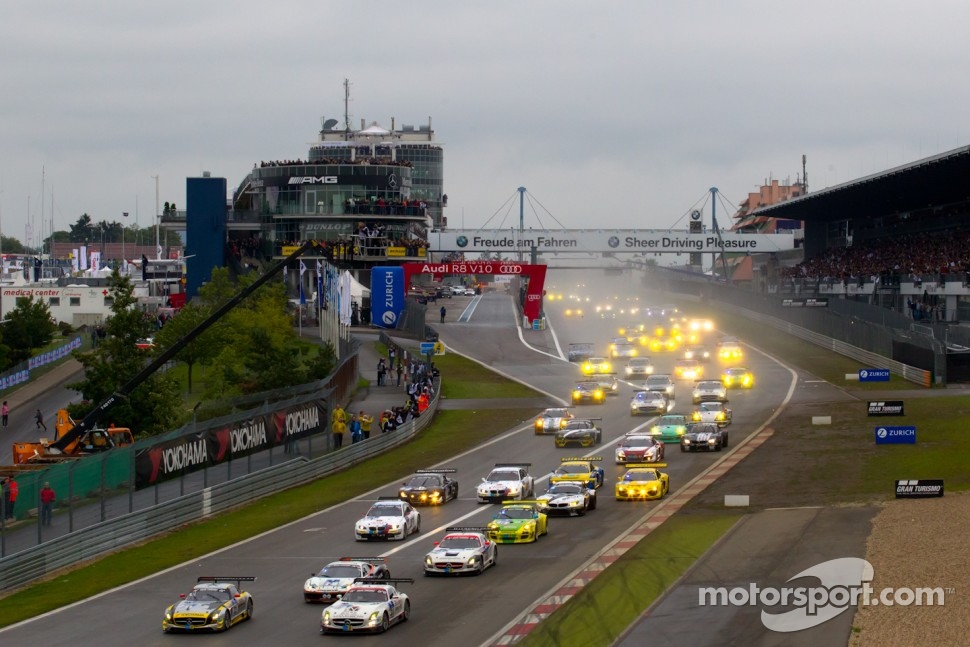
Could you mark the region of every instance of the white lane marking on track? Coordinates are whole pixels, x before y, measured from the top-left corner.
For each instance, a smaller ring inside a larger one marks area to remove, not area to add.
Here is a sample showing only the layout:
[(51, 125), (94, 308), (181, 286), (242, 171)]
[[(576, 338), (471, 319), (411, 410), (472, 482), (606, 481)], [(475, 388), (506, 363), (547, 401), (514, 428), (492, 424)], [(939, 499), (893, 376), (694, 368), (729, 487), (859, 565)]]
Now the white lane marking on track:
[(558, 341), (557, 345), (560, 355), (558, 356), (553, 354), (536, 348), (526, 342), (522, 333), (522, 327), (517, 314), (514, 303), (510, 297), (509, 303), (512, 309), (512, 316), (516, 326), (516, 330), (521, 343), (529, 349), (537, 353), (556, 359), (563, 361), (568, 361), (562, 354), (561, 348), (558, 348)]
[(458, 322), (469, 322), (482, 298), (482, 295), (476, 295), (466, 307), (458, 319)]

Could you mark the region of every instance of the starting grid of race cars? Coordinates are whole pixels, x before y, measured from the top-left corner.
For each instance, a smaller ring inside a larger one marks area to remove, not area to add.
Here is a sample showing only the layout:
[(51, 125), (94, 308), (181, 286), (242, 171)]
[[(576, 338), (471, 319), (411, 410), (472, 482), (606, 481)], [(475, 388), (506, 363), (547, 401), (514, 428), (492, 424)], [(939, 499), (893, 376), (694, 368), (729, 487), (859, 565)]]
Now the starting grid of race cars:
[[(579, 362), (582, 376), (570, 396), (574, 405), (601, 404), (619, 392), (612, 362), (625, 360), (625, 383), (635, 386), (630, 405), (631, 416), (646, 414), (658, 416), (649, 429), (626, 433), (615, 446), (613, 461), (626, 469), (612, 487), (616, 501), (660, 500), (671, 491), (666, 459), (667, 446), (675, 441), (682, 452), (727, 449), (733, 413), (727, 406), (729, 388), (752, 388), (755, 379), (749, 370), (738, 365), (743, 355), (738, 340), (724, 338), (713, 352), (699, 343), (686, 344), (672, 374), (656, 374), (649, 359), (640, 355), (635, 341), (641, 332), (631, 327), (628, 336), (614, 339), (606, 356), (593, 356), (591, 344), (571, 344), (570, 360)], [(537, 496), (530, 463), (496, 463), (475, 489), (478, 503), (499, 503), (501, 508), (485, 526), (450, 526), (423, 559), (425, 576), (480, 575), (498, 563), (499, 544), (534, 543), (549, 532), (550, 516), (581, 517), (596, 509), (598, 496), (606, 482), (602, 456), (567, 456), (550, 475), (547, 490)], [(413, 583), (413, 578), (392, 578), (386, 558), (349, 556), (329, 563), (304, 581), (304, 602), (328, 605), (321, 613), (320, 633), (381, 633), (410, 618), (411, 600), (397, 585)], [(459, 497), (454, 468), (419, 469), (399, 487), (397, 496), (379, 497), (355, 524), (354, 535), (357, 542), (403, 540), (420, 531), (421, 515), (417, 507), (443, 505)], [(253, 616), (253, 596), (242, 589), (244, 582), (256, 581), (252, 576), (206, 576), (165, 611), (162, 627), (165, 632), (224, 631)], [(573, 408), (562, 407), (543, 410), (534, 423), (536, 436), (552, 435), (557, 448), (592, 448), (602, 443), (601, 418), (579, 416)], [(693, 412), (687, 414), (672, 413), (677, 381), (692, 381)], [(704, 367), (718, 357), (725, 365), (719, 379), (704, 378)], [(644, 346), (664, 351), (682, 349), (651, 338)], [(586, 352), (583, 356), (573, 355), (576, 348)]]

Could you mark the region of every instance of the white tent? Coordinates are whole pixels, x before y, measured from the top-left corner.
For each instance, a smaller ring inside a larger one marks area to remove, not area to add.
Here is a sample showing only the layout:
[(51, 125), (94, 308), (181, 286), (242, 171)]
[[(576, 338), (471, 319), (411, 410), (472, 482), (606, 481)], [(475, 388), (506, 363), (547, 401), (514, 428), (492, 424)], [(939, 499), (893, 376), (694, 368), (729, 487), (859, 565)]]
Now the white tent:
[(353, 277), (348, 271), (344, 271), (341, 275), (349, 278), (349, 284), (350, 294), (353, 300), (357, 301), (359, 304), (363, 297), (370, 297), (370, 289), (367, 288)]

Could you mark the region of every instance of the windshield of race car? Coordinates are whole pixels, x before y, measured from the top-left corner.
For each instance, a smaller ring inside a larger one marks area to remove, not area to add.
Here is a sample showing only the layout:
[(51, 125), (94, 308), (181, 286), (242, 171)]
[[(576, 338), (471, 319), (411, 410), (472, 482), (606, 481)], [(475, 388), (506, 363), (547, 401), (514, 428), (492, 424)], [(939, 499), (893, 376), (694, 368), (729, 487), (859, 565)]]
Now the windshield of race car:
[(544, 412), (544, 417), (551, 418), (562, 418), (567, 417), (568, 414), (566, 409), (549, 409)]
[(665, 415), (660, 417), (658, 421), (658, 425), (662, 426), (667, 425), (686, 425), (686, 416), (682, 415)]
[(635, 394), (633, 399), (638, 402), (651, 402), (661, 400), (662, 396), (656, 393), (642, 391), (635, 393)]
[(697, 384), (697, 388), (701, 390), (712, 390), (721, 388), (724, 385), (719, 381), (702, 381)]
[(477, 548), (481, 546), (481, 541), (478, 537), (464, 536), (459, 536), (455, 537), (449, 536), (439, 542), (438, 547), (443, 548), (460, 549)]
[(500, 513), (500, 517), (511, 519), (530, 519), (534, 516), (532, 508), (516, 507), (514, 508), (503, 508)]
[(572, 430), (582, 430), (594, 428), (592, 422), (588, 420), (570, 420), (562, 429), (567, 431)]
[(354, 589), (352, 588), (340, 599), (344, 602), (381, 603), (388, 599), (386, 591), (382, 589)]
[(214, 601), (223, 602), (230, 600), (232, 597), (227, 589), (202, 588), (204, 589), (195, 589), (188, 594), (185, 599), (189, 601), (206, 602), (210, 602)]
[(403, 508), (401, 505), (392, 503), (378, 503), (373, 505), (367, 512), (366, 516), (370, 517), (393, 516), (403, 516)]
[(623, 478), (624, 481), (648, 481), (659, 480), (656, 470), (633, 470), (626, 473)]
[(486, 481), (492, 482), (509, 481), (517, 481), (521, 479), (518, 471), (502, 470), (494, 470), (486, 477)]
[(414, 488), (422, 488), (420, 487), (428, 488), (440, 486), (442, 482), (442, 477), (438, 475), (421, 475), (411, 477), (404, 485), (405, 487)]
[(618, 447), (623, 448), (639, 448), (652, 446), (657, 443), (653, 437), (645, 436), (633, 436), (624, 438), (619, 444)]
[(708, 402), (706, 403), (701, 403), (699, 406), (699, 410), (706, 412), (718, 412), (722, 410), (722, 404), (715, 402)]
[(560, 465), (555, 471), (556, 474), (587, 474), (591, 471), (589, 465), (578, 463), (568, 463)]
[(580, 494), (584, 493), (585, 489), (580, 483), (558, 483), (548, 488), (547, 493), (560, 495), (565, 494)]
[(353, 578), (361, 576), (361, 571), (359, 567), (343, 564), (338, 565), (329, 565), (325, 567), (319, 572), (318, 577), (339, 578)]

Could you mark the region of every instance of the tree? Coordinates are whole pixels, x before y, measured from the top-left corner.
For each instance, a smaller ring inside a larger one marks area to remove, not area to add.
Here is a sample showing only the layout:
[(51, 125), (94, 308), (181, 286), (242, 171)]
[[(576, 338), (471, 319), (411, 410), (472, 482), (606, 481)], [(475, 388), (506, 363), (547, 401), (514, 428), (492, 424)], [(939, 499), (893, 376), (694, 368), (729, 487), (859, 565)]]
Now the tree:
[[(110, 315), (105, 322), (106, 338), (94, 349), (84, 352), (75, 351), (75, 356), (85, 368), (84, 379), (67, 386), (83, 394), (84, 402), (68, 407), (71, 414), (76, 420), (81, 418), (132, 379), (141, 371), (148, 359), (144, 351), (137, 348), (136, 342), (151, 335), (154, 330), (154, 320), (146, 317), (138, 308), (133, 286), (129, 276), (121, 277), (116, 269), (108, 280), (113, 301)], [(164, 372), (156, 372), (115, 405), (104, 423), (111, 421), (130, 428), (136, 433), (153, 434), (177, 428), (187, 417), (176, 380)]]
[(92, 218), (84, 212), (79, 218), (75, 224), (70, 225), (69, 236), (69, 241), (73, 243), (84, 243), (91, 239)]
[(49, 344), (52, 340), (57, 330), (57, 326), (52, 317), (48, 305), (40, 300), (35, 301), (32, 297), (19, 297), (16, 303), (16, 307), (8, 313), (3, 325), (3, 341), (10, 349), (7, 356), (9, 366), (29, 359), (33, 354), (33, 350), (41, 348)]
[(2, 248), (2, 252), (8, 254), (21, 254), (25, 253), (25, 248), (22, 242), (18, 239), (2, 235), (0, 235), (0, 248)]
[[(189, 303), (173, 317), (166, 322), (158, 332), (155, 337), (156, 346), (163, 349), (171, 346), (186, 335), (210, 316), (212, 309), (202, 304)], [(193, 368), (197, 363), (204, 366), (210, 363), (218, 354), (225, 342), (219, 338), (218, 330), (210, 329), (188, 344), (175, 356), (175, 360), (186, 364), (188, 371), (187, 379), (189, 392), (192, 392)]]

